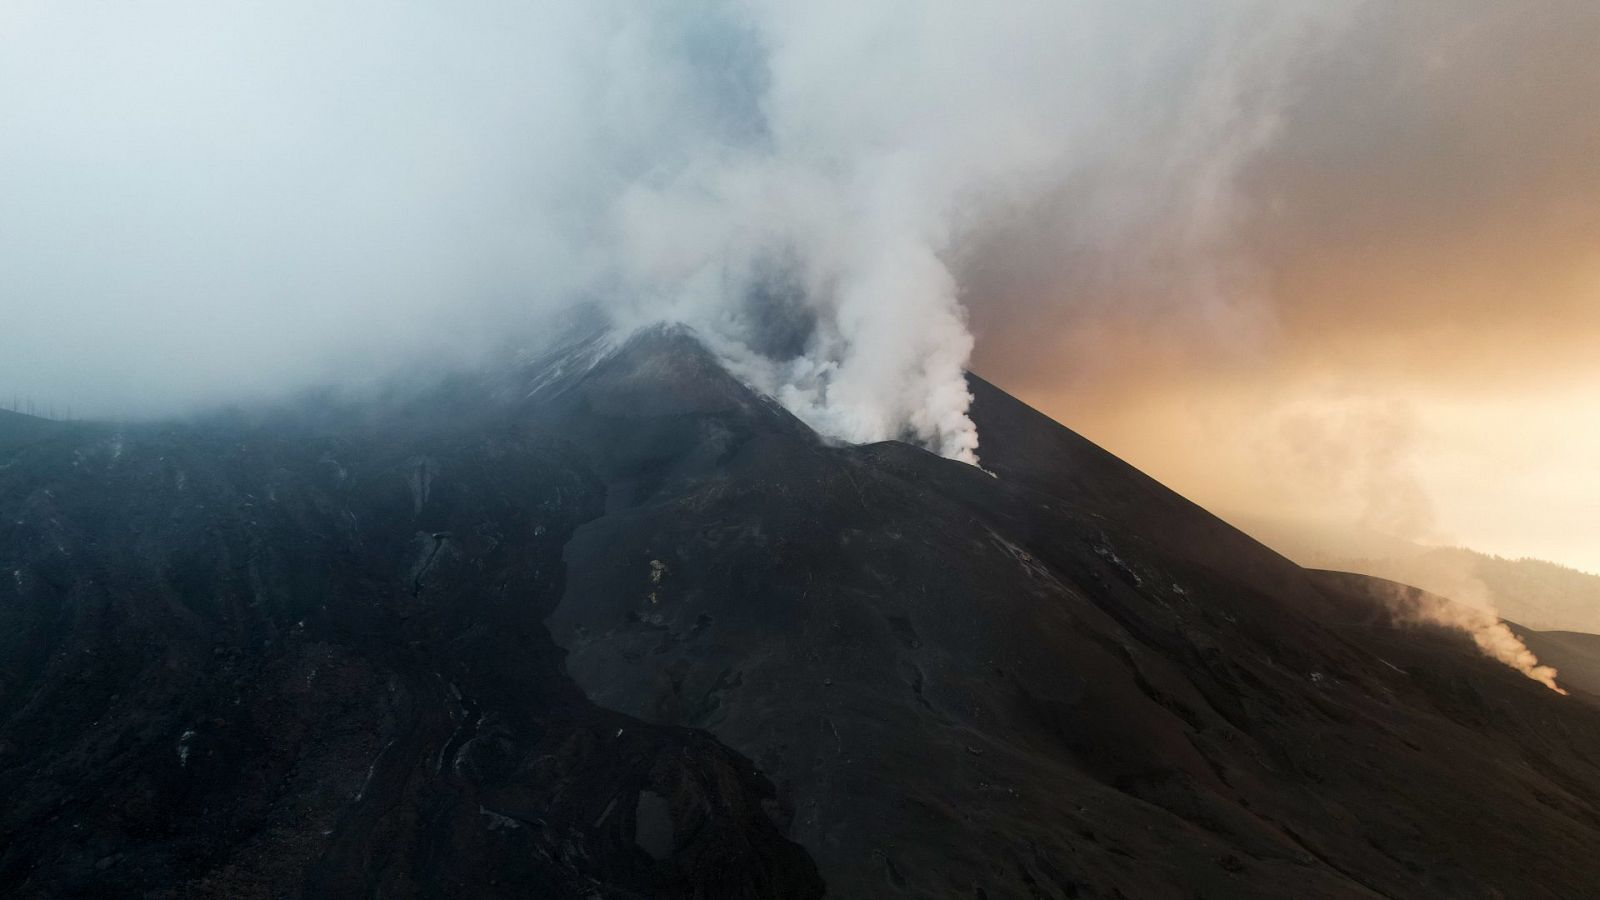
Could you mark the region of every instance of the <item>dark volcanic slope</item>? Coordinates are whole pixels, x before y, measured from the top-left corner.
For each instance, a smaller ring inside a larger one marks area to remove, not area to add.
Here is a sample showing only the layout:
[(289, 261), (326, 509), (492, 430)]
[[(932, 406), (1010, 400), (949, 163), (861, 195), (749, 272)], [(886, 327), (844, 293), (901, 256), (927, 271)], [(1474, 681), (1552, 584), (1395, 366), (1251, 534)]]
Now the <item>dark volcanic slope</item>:
[(275, 897), (280, 896), (809, 897), (884, 898), (1587, 897), (1600, 882), (1600, 713), (1479, 657), (1460, 635), (1395, 627), (1362, 582), (1303, 571), (984, 382), (973, 381), (987, 473), (899, 444), (828, 448), (791, 416), (736, 384), (686, 335), (652, 334), (599, 361), (590, 344), (519, 369), (356, 404), (322, 401), (274, 414), (132, 428), (0, 420), (0, 785), (0, 893), (21, 896)]
[(561, 655), (542, 623), (563, 592), (562, 549), (578, 523), (603, 515), (606, 485), (558, 439), (530, 428), (492, 383), (471, 380), (426, 396), (252, 420), (224, 415), (195, 424), (118, 429), (78, 426), (14, 443), (0, 470), (0, 790), (11, 801), (0, 815), (0, 895), (33, 897), (810, 897), (822, 892), (812, 861), (767, 819), (774, 789), (747, 761), (700, 732), (642, 722), (595, 706), (562, 674)]
[(1595, 702), (1600, 703), (1600, 635), (1565, 631), (1531, 632), (1519, 632), (1527, 645), (1543, 663), (1557, 667), (1561, 674), (1561, 683), (1569, 690), (1586, 692)]

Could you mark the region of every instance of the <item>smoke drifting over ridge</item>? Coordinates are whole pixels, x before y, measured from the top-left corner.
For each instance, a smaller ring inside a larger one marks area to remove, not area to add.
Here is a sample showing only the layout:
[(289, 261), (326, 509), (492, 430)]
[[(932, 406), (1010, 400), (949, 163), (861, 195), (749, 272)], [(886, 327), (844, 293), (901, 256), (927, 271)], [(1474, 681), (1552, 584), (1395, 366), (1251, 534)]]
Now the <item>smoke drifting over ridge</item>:
[(1541, 664), (1536, 656), (1495, 610), (1485, 584), (1468, 573), (1463, 572), (1447, 598), (1395, 583), (1385, 599), (1399, 622), (1411, 624), (1432, 624), (1461, 631), (1471, 637), (1480, 652), (1554, 691), (1564, 695), (1569, 692), (1558, 684), (1559, 671), (1552, 666)]
[(576, 302), (599, 303), (623, 327), (675, 320), (697, 327), (741, 375), (827, 434), (852, 442), (904, 437), (970, 462), (978, 449), (962, 373), (974, 346), (962, 304), (965, 283), (1016, 229), (1064, 221), (1107, 246), (1162, 235), (1160, 246), (1205, 265), (1184, 266), (1184, 284), (1146, 293), (1201, 307), (1230, 330), (1253, 317), (1247, 268), (1229, 247), (1237, 172), (1271, 138), (1293, 66), (1340, 24), (1342, 9), (1264, 2), (1023, 2), (994, 5), (735, 2), (659, 6), (627, 3), (317, 4), (291, 2), (111, 6), (67, 2), (10, 4), (0, 20), (0, 297), (7, 325), (0, 346), (0, 386), (101, 415), (156, 414), (477, 351), (508, 334), (536, 333), (545, 314)]

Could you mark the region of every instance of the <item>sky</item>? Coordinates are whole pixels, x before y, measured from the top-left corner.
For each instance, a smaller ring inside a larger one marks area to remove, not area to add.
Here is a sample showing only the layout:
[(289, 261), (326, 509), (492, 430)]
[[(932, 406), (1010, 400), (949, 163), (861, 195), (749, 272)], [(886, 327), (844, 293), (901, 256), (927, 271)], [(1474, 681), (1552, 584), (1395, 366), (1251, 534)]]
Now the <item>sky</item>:
[(596, 303), (622, 326), (681, 320), (699, 329), (735, 372), (838, 440), (901, 438), (981, 464), (960, 372), (969, 366), (1211, 508), (1230, 514), (1311, 521), (1600, 569), (1600, 65), (1600, 6), (1587, 0), (1367, 2), (1360, 0), (1010, 0), (994, 3), (703, 0), (667, 5), (617, 0), (343, 2), (14, 0), (0, 7), (0, 393), (87, 417), (158, 417), (427, 366), (466, 363), (509, 340), (537, 340), (561, 308)]
[(990, 292), (1017, 291), (1013, 300), (975, 304), (977, 369), (1212, 509), (1249, 516), (1356, 526), (1422, 542), (1460, 544), (1501, 555), (1542, 557), (1600, 573), (1600, 65), (1600, 5), (1579, 2), (1485, 3), (1467, 1), (1366, 6), (1338, 40), (1338, 50), (1300, 71), (1272, 138), (1239, 174), (1233, 251), (1252, 289), (1256, 328), (1242, 344), (1216, 339), (1204, 319), (1117, 299), (1127, 279), (1077, 275), (1069, 252), (1061, 269), (1020, 278), (1011, 271)]

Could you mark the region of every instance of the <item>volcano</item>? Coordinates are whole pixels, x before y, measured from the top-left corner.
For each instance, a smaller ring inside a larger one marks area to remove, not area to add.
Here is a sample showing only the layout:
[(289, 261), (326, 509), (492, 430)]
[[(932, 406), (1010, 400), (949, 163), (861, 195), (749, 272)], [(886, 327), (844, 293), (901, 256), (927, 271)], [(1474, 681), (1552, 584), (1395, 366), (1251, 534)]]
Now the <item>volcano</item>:
[(0, 893), (10, 897), (941, 898), (1588, 898), (1600, 887), (1600, 707), (1580, 685), (1564, 697), (1478, 654), (1465, 634), (1397, 623), (1376, 580), (1302, 569), (980, 378), (970, 378), (982, 469), (896, 442), (837, 447), (730, 375), (690, 332), (658, 328), (617, 344), (597, 334), (524, 359), (431, 382), (162, 423), (64, 423), (0, 413), (0, 857)]

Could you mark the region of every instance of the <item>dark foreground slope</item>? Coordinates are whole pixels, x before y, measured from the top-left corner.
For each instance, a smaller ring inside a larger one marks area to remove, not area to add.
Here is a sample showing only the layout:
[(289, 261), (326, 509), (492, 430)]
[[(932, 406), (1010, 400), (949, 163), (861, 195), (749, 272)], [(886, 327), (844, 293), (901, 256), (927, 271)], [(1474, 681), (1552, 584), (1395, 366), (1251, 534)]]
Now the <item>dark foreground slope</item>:
[(1108, 898), (1587, 897), (1600, 885), (1600, 714), (1477, 656), (1463, 637), (1393, 626), (1370, 590), (1299, 569), (989, 385), (973, 381), (987, 473), (897, 443), (835, 449), (731, 379), (687, 336), (655, 333), (594, 364), (584, 345), (522, 368), (356, 403), (314, 402), (282, 413), (123, 429), (79, 424), (0, 436), (0, 787), (0, 893), (16, 896), (289, 897), (812, 897)]

